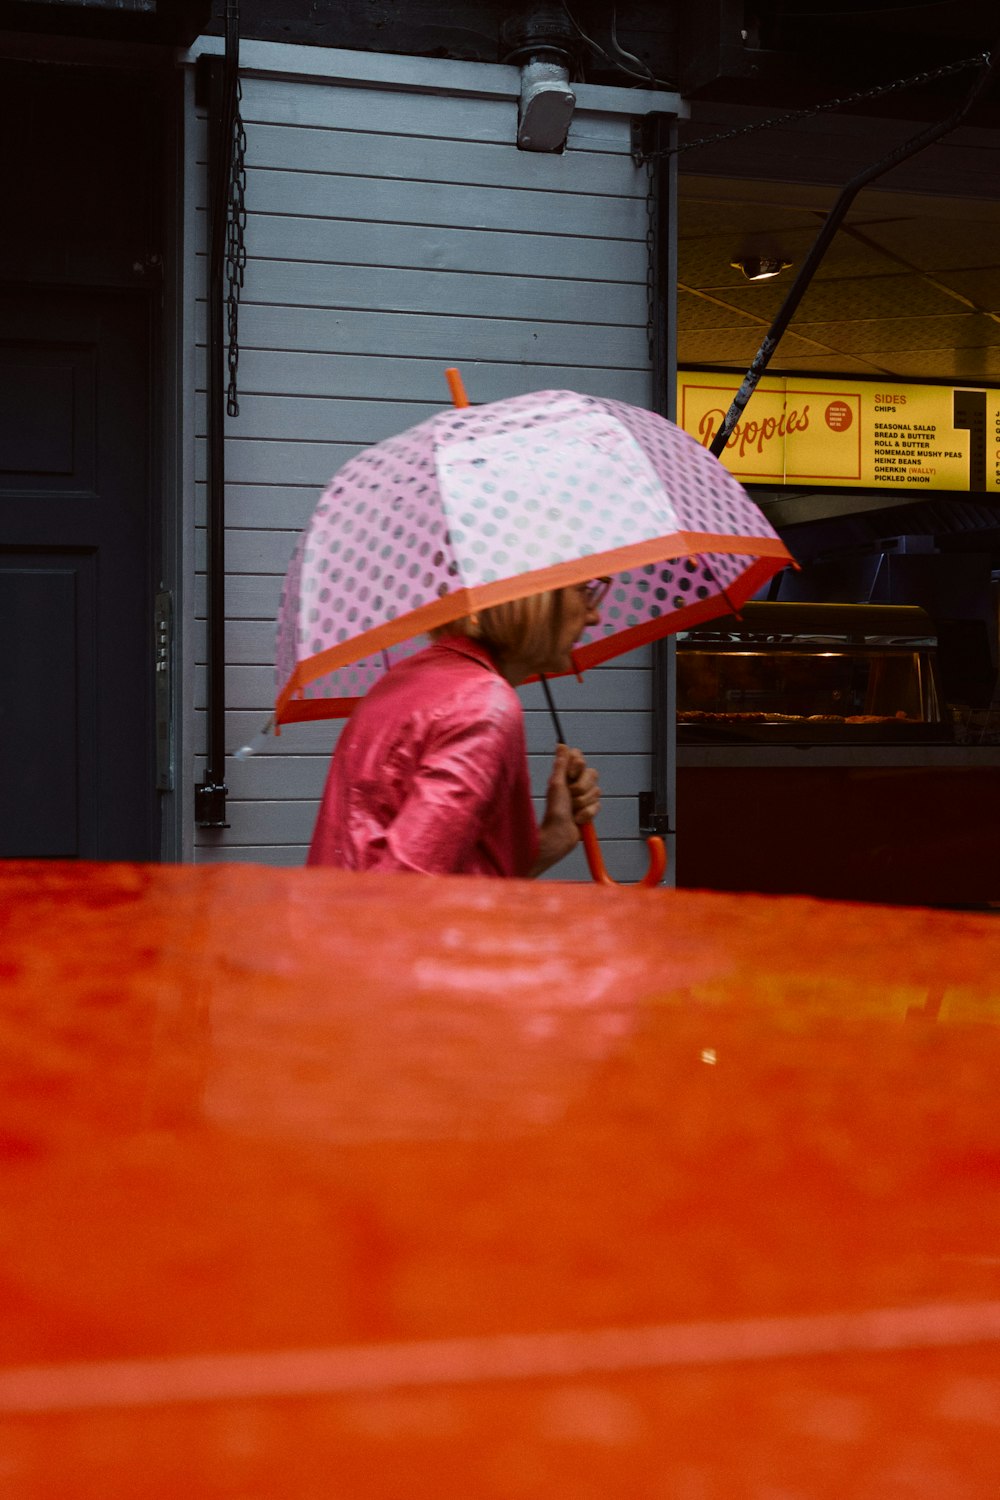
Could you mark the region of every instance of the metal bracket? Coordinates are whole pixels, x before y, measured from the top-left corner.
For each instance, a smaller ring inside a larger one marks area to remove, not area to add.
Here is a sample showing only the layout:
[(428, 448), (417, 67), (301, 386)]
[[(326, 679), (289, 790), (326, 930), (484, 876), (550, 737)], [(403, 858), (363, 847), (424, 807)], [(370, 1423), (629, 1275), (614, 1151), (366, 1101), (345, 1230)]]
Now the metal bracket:
[(655, 810), (655, 804), (653, 792), (640, 792), (638, 797), (639, 807), (639, 831), (644, 836), (652, 835), (665, 837), (673, 833), (670, 823), (669, 815)]
[(630, 152), (633, 165), (637, 168), (641, 167), (646, 161), (648, 153), (648, 124), (649, 116), (633, 117), (631, 121), (631, 148)]
[(662, 152), (659, 146), (659, 136), (658, 123), (661, 119), (674, 117), (667, 111), (652, 111), (641, 116), (632, 116), (630, 134), (630, 154), (634, 165), (637, 169)]
[(172, 791), (174, 786), (173, 739), (173, 666), (174, 662), (173, 603), (171, 592), (162, 588), (155, 597), (154, 616), (154, 683), (155, 705), (156, 771), (156, 790), (164, 792)]
[(204, 782), (195, 786), (195, 822), (201, 827), (228, 828), (230, 825), (226, 819), (226, 799), (228, 795), (228, 787), (224, 784)]
[(195, 104), (198, 109), (208, 109), (211, 104), (213, 74), (221, 76), (221, 60), (209, 54), (202, 54), (197, 59), (195, 65)]

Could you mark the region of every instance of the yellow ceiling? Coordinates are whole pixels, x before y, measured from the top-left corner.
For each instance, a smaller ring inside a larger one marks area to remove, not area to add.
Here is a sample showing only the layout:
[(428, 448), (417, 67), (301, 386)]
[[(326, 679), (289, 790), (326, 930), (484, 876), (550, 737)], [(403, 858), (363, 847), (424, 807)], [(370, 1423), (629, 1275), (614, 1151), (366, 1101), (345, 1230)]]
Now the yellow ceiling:
[[(769, 369), (1000, 383), (1000, 132), (967, 128), (926, 150), (858, 194), (819, 267), (771, 361)], [(770, 130), (682, 153), (679, 196), (678, 363), (746, 368), (783, 301), (808, 250), (845, 181), (919, 127), (900, 122), (823, 119), (790, 129)], [(794, 264), (771, 281), (749, 282), (729, 263), (741, 253), (771, 254)], [(692, 141), (741, 118), (740, 112), (701, 111), (680, 137)]]

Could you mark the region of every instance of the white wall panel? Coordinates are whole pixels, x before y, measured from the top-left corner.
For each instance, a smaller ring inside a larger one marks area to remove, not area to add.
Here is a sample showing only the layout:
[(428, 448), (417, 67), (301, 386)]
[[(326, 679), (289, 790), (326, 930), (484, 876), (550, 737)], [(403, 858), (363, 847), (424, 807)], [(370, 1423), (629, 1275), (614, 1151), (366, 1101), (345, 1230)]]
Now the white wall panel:
[[(339, 721), (329, 720), (285, 726), (279, 735), (270, 734), (258, 753), (262, 755), (312, 754), (330, 755), (341, 727)], [(267, 701), (254, 710), (226, 710), (226, 738), (227, 750), (234, 751), (247, 744), (257, 735), (270, 716), (273, 702)], [(198, 745), (205, 746), (205, 710), (194, 708), (193, 717)]]
[[(443, 376), (448, 360), (409, 359), (399, 355), (395, 372), (385, 368), (391, 362), (387, 356), (351, 359), (331, 353), (250, 350), (240, 358), (240, 390), (244, 393), (308, 399), (319, 396), (346, 402), (343, 415), (337, 420), (331, 408), (321, 412), (322, 426), (302, 429), (303, 437), (323, 437), (327, 442), (369, 443), (388, 430), (391, 418), (379, 418), (379, 403), (406, 403), (409, 409), (401, 415), (412, 424), (441, 409), (447, 390)], [(646, 378), (644, 371), (577, 364), (554, 366), (542, 360), (500, 363), (479, 359), (462, 362), (467, 384), (473, 388), (476, 400), (500, 399), (492, 393), (513, 394), (517, 391), (572, 388), (603, 397), (620, 388), (638, 391)], [(232, 421), (229, 430), (233, 442), (244, 436), (239, 418)], [(600, 344), (602, 329), (592, 328), (591, 339)], [(328, 422), (338, 420), (338, 427), (328, 433)]]
[[(247, 126), (248, 267), (240, 314), (240, 417), (227, 420), (226, 647), (228, 830), (196, 830), (196, 858), (302, 863), (339, 722), (289, 725), (248, 760), (231, 757), (263, 727), (273, 700), (274, 623), (284, 571), (298, 533), (332, 474), (359, 449), (425, 418), (448, 402), (444, 367), (459, 364), (473, 400), (485, 402), (525, 391), (564, 387), (646, 404), (650, 399), (646, 323), (646, 178), (632, 163), (626, 103), (605, 114), (577, 109), (567, 150), (557, 157), (516, 151), (512, 70), (419, 64), (420, 77), (463, 78), (466, 89), (402, 84), (398, 60), (370, 59), (387, 83), (324, 76), (321, 49), (280, 48), (283, 77), (268, 76), (266, 46), (244, 46), (243, 116)], [(649, 654), (639, 652), (587, 675), (583, 685), (566, 678), (553, 685), (566, 734), (598, 767), (605, 795), (600, 832), (608, 866), (619, 879), (636, 879), (646, 867), (645, 846), (637, 837), (636, 798), (649, 783)], [(197, 335), (196, 553), (195, 626), (187, 648), (195, 668), (189, 719), (196, 749), (203, 753), (205, 729), (205, 193), (201, 167), (200, 240), (188, 279)], [(522, 690), (535, 792), (542, 793), (551, 755), (553, 728), (538, 687)], [(587, 878), (578, 853), (556, 872), (563, 878)], [(205, 163), (205, 122), (194, 120), (194, 154)]]
[[(282, 753), (278, 755), (257, 755), (244, 760), (232, 759), (227, 768), (227, 783), (232, 799), (239, 801), (317, 800), (321, 794), (329, 763), (328, 755)], [(649, 778), (649, 757), (620, 754), (595, 754), (590, 759), (600, 775), (603, 794), (607, 797), (629, 798), (638, 779)], [(549, 770), (551, 758), (546, 752), (529, 756), (532, 772), (540, 784)], [(296, 736), (289, 734), (288, 744), (294, 743)]]
[[(571, 149), (560, 154), (510, 152), (510, 140), (489, 143), (383, 132), (371, 133), (372, 116), (360, 112), (350, 127), (335, 130), (247, 121), (248, 160), (256, 171), (326, 170), (365, 180), (385, 178), (408, 184), (483, 185), (487, 188), (622, 197), (623, 185), (615, 154), (582, 154)], [(642, 197), (642, 177), (637, 173), (631, 184), (631, 197)], [(433, 222), (432, 216), (417, 216), (414, 222)]]
[(325, 170), (287, 171), (248, 168), (247, 193), (271, 213), (369, 221), (376, 236), (381, 224), (462, 225), (472, 229), (497, 231), (522, 223), (528, 232), (551, 231), (556, 220), (561, 233), (619, 242), (644, 236), (646, 217), (644, 198), (510, 189), (427, 180), (405, 182), (375, 175), (362, 179), (337, 172), (335, 154), (325, 158)]
[(444, 94), (347, 87), (303, 80), (254, 78), (244, 82), (243, 116), (247, 123), (268, 122), (286, 126), (307, 126), (319, 131), (354, 131), (359, 129), (392, 137), (414, 136), (429, 141), (471, 140), (514, 145), (517, 115), (507, 100), (454, 98)]
[[(438, 266), (396, 268), (343, 263), (333, 267), (328, 263), (262, 260), (251, 260), (246, 273), (246, 300), (250, 302), (452, 316), (457, 314), (491, 318), (604, 325), (645, 326), (645, 297), (637, 301), (628, 283), (528, 275), (516, 276), (500, 273), (455, 273)], [(608, 257), (617, 255), (618, 242), (608, 242)], [(533, 247), (525, 245), (526, 256)]]
[[(304, 857), (303, 845), (297, 844), (278, 844), (248, 845), (218, 842), (214, 845), (204, 844), (197, 849), (197, 861), (203, 863), (257, 863), (283, 867), (301, 867)], [(647, 869), (646, 846), (635, 839), (619, 840), (603, 839), (601, 847), (606, 866), (613, 878), (624, 883), (637, 882)], [(563, 881), (588, 881), (589, 877), (582, 852), (577, 850), (545, 878)]]
[[(304, 486), (227, 483), (227, 522), (231, 527), (288, 530), (296, 531), (306, 523), (316, 503), (316, 490), (310, 485)], [(205, 485), (202, 481), (196, 487), (196, 520), (199, 525), (205, 525)]]
[[(395, 268), (422, 262), (438, 270), (463, 273), (549, 277), (599, 281), (624, 280), (644, 262), (644, 247), (639, 241), (617, 241), (613, 257), (609, 257), (607, 238), (574, 237), (542, 232), (535, 233), (529, 246), (518, 233), (390, 222), (383, 223), (375, 236), (368, 225), (349, 220), (255, 213), (250, 217), (250, 228), (259, 258), (275, 260), (295, 259), (330, 264), (364, 263)], [(561, 204), (557, 200), (549, 206), (557, 212)]]
[[(263, 846), (274, 843), (308, 845), (316, 812), (316, 800), (270, 800), (242, 801), (231, 796), (226, 807), (230, 825), (228, 843)], [(602, 839), (626, 840), (634, 830), (635, 810), (633, 799), (625, 797), (605, 797), (602, 802), (600, 821)], [(541, 812), (542, 802), (536, 801), (536, 810)]]
[[(482, 363), (483, 348), (489, 347), (492, 362), (570, 368), (580, 366), (646, 369), (648, 340), (644, 326), (593, 325), (511, 320), (501, 323), (478, 316), (423, 316), (393, 312), (256, 304), (244, 300), (240, 316), (240, 339), (243, 350), (302, 350), (327, 356), (334, 350), (339, 367), (350, 371), (354, 357), (403, 359), (420, 371), (420, 360), (428, 362), (432, 379), (445, 366), (458, 360)], [(198, 303), (198, 341), (204, 346), (206, 311), (204, 302)], [(204, 385), (203, 358), (198, 367)], [(241, 386), (246, 387), (241, 369)]]
[[(642, 670), (613, 670), (603, 667), (587, 673), (581, 683), (571, 678), (552, 679), (550, 687), (560, 720), (566, 728), (573, 722), (585, 723), (585, 717), (601, 710), (620, 711), (624, 716), (632, 711), (645, 712), (649, 685), (649, 672)], [(253, 708), (266, 701), (273, 690), (273, 673), (270, 665), (229, 665), (226, 669), (226, 704), (233, 709)], [(528, 722), (535, 711), (540, 715), (547, 733), (552, 721), (539, 684), (527, 684), (520, 691)], [(206, 702), (205, 669), (198, 666), (195, 673), (194, 696), (196, 707), (204, 707)]]
[[(371, 76), (347, 86), (340, 66), (330, 71), (330, 83), (317, 78), (320, 49), (296, 49), (299, 76), (276, 77), (262, 54), (257, 62), (253, 46), (244, 43), (241, 50), (244, 72), (252, 75), (252, 90), (245, 82), (244, 121), (347, 131), (359, 129), (397, 137), (417, 136), (425, 140), (483, 142), (514, 146), (518, 76), (514, 68), (476, 67), (485, 84), (469, 90), (456, 81), (461, 70), (468, 78), (469, 68), (441, 63), (440, 83), (428, 81), (412, 86), (398, 78), (392, 87), (379, 87), (376, 58), (365, 56), (361, 64)], [(570, 126), (569, 150), (629, 151), (629, 121), (623, 105), (623, 91), (577, 87), (580, 105)], [(665, 96), (630, 89), (628, 103), (638, 113), (668, 104)], [(616, 95), (614, 110), (603, 109), (601, 96)], [(495, 77), (506, 75), (497, 87), (486, 81), (486, 74)], [(404, 70), (413, 76), (412, 62)]]

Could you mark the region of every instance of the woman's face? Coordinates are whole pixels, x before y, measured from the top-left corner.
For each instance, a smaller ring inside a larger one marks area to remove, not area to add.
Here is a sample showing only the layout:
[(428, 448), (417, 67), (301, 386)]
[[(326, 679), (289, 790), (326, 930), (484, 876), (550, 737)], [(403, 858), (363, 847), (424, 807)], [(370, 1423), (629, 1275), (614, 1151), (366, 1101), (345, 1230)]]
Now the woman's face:
[(589, 601), (590, 584), (581, 583), (568, 586), (560, 591), (560, 617), (554, 633), (551, 655), (539, 670), (555, 673), (572, 671), (571, 649), (586, 630), (600, 623), (600, 608)]

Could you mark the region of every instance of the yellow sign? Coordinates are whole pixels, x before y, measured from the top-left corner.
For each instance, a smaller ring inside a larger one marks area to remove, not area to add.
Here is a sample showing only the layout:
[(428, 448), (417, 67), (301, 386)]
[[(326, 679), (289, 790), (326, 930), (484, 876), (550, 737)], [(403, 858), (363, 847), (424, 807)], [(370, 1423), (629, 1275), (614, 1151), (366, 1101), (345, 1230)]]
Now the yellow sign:
[[(746, 483), (820, 485), (835, 487), (896, 487), (1000, 492), (1000, 389), (940, 386), (803, 377), (763, 376), (728, 441), (722, 460), (734, 475)], [(741, 384), (742, 376), (681, 371), (678, 378), (678, 424), (708, 448)]]

